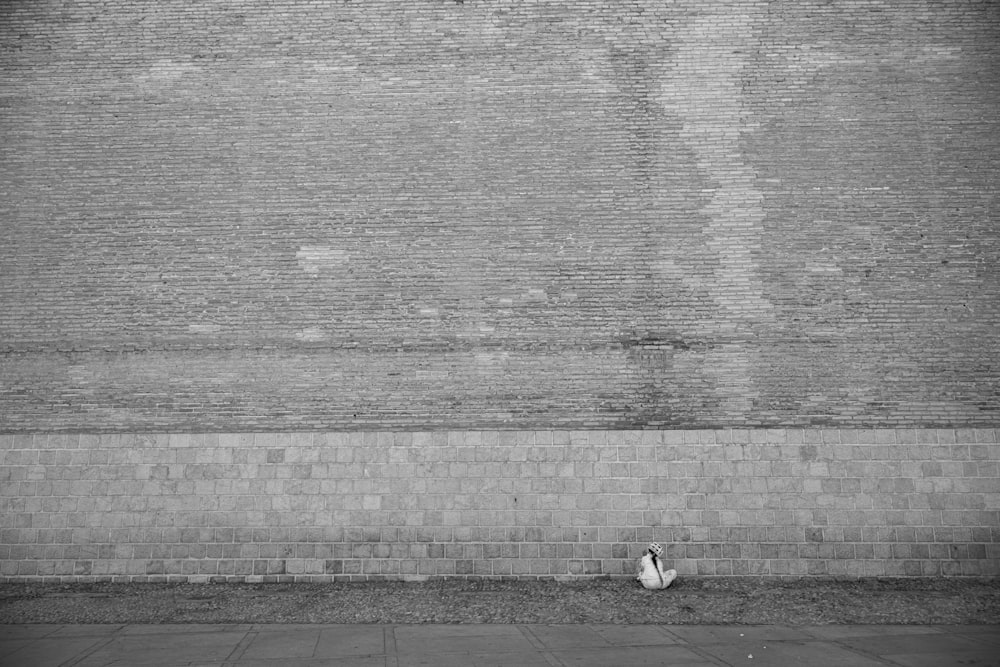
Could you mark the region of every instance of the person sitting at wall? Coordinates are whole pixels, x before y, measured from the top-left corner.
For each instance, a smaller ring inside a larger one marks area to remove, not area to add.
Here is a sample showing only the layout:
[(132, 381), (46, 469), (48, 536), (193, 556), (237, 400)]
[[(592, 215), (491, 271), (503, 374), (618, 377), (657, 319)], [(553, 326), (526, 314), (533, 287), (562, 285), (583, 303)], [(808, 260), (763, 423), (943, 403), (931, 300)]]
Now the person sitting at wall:
[(657, 543), (653, 542), (648, 547), (647, 551), (640, 560), (636, 578), (646, 589), (657, 590), (668, 588), (676, 578), (677, 574), (675, 569), (664, 570), (662, 558), (663, 548)]

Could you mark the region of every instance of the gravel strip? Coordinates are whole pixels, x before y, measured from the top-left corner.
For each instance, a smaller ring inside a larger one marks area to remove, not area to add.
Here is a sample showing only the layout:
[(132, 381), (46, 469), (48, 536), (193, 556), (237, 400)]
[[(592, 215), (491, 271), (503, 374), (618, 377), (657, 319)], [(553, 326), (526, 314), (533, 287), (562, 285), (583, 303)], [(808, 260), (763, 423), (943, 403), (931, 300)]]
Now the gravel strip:
[(751, 624), (1000, 624), (1000, 580), (939, 579), (817, 580), (780, 581), (750, 578), (687, 578), (665, 591), (647, 591), (628, 579), (604, 579), (569, 582), (544, 581), (454, 580), (317, 584), (0, 584), (0, 624), (324, 623), (466, 623)]

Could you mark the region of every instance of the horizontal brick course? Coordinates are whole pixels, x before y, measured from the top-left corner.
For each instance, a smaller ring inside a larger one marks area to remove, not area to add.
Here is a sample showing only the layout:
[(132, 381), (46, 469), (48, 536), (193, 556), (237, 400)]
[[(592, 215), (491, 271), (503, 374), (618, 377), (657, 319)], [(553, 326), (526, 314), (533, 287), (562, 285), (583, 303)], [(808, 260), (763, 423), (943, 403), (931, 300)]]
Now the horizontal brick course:
[[(731, 442), (733, 431), (540, 432), (434, 432), (172, 434), (153, 437), (133, 434), (5, 436), (0, 464), (6, 483), (0, 486), (0, 577), (5, 579), (258, 580), (316, 580), (430, 576), (545, 577), (629, 576), (646, 543), (655, 540), (666, 546), (666, 560), (683, 575), (846, 576), (1000, 576), (994, 554), (1000, 536), (999, 477), (966, 477), (969, 447), (981, 443), (996, 458), (995, 431), (928, 430), (912, 440), (897, 433), (839, 431), (812, 445), (787, 445), (816, 439), (810, 430), (753, 433), (738, 455), (730, 447), (688, 443)], [(844, 448), (868, 450), (865, 456), (836, 465)], [(65, 451), (85, 455), (86, 465), (56, 455)], [(887, 447), (871, 442), (913, 440)]]

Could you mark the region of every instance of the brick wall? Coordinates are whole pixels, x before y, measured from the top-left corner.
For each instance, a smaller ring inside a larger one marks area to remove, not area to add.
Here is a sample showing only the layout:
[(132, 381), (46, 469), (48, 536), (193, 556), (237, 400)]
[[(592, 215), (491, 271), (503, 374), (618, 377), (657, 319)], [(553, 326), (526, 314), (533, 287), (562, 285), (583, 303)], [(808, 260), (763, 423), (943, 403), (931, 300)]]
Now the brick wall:
[(443, 576), (533, 577), (628, 576), (649, 540), (664, 544), (666, 561), (683, 575), (843, 576), (1000, 576), (1000, 451), (995, 430), (724, 430), (684, 431), (486, 431), (167, 435), (1, 436), (0, 581), (17, 579), (158, 581), (163, 580), (316, 581)]
[(909, 0), (866, 2), (421, 0), (218, 2), (1, 3), (3, 161), (0, 165), (0, 429), (7, 432), (380, 430), (391, 429), (994, 426), (1000, 416), (996, 360), (1000, 354), (1000, 228), (997, 210), (1000, 13), (995, 2)]
[(1000, 229), (996, 217), (1000, 162), (1000, 5), (991, 1), (413, 0), (132, 2), (0, 2), (0, 577), (208, 577), (624, 574), (644, 542), (657, 538), (682, 574), (996, 575), (998, 518), (995, 428), (1000, 422)]

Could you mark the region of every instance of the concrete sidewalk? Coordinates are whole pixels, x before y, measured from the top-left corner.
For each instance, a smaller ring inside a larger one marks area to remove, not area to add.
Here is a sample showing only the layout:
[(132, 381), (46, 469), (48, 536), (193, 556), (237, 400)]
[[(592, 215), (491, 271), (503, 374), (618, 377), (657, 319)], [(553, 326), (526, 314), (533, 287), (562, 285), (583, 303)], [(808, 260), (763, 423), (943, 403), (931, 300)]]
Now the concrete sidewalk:
[(562, 625), (243, 625), (0, 625), (0, 665), (13, 667), (183, 665), (206, 667), (235, 666), (261, 667), (265, 666), (404, 667), (420, 665), (439, 667), (470, 667), (508, 665), (518, 667), (668, 665), (700, 667), (727, 665), (881, 666), (938, 667), (950, 665), (1000, 665), (1000, 626), (840, 626)]

